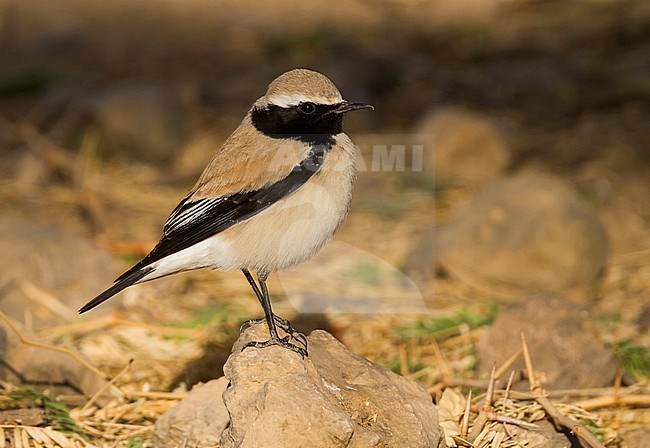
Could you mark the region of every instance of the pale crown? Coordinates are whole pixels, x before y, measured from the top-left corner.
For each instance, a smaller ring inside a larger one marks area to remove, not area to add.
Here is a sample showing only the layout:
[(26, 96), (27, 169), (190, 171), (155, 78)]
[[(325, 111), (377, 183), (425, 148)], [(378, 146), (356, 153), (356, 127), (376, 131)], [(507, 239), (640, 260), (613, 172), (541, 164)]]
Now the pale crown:
[(342, 103), (343, 99), (337, 87), (327, 77), (320, 73), (305, 69), (294, 69), (283, 74), (271, 82), (265, 95), (261, 100), (267, 103), (282, 107), (289, 107), (297, 105), (301, 103), (312, 102), (318, 104), (330, 105)]

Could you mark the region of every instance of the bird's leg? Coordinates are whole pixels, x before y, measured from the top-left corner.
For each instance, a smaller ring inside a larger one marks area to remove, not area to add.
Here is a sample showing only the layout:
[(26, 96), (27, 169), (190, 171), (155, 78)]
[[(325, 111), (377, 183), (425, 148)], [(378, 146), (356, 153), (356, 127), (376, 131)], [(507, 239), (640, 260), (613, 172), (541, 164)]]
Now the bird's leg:
[[(253, 277), (247, 269), (242, 269), (242, 271), (253, 290), (259, 302), (263, 307), (264, 300), (261, 292), (258, 286)], [(278, 316), (274, 315), (275, 324), (287, 333), (291, 334), (296, 331), (290, 326), (289, 321)], [(258, 319), (251, 319), (243, 323), (240, 329), (240, 333), (244, 329), (261, 322), (267, 320), (264, 318), (260, 318)]]
[[(259, 291), (261, 293), (258, 297), (264, 310), (267, 323), (270, 335), (270, 339), (262, 342), (251, 342), (245, 345), (244, 348), (251, 347), (262, 348), (274, 345), (282, 346), (299, 354), (303, 357), (307, 356), (306, 343), (305, 339), (305, 347), (300, 347), (290, 342), (292, 335), (291, 333), (284, 338), (280, 338), (277, 332), (275, 316), (272, 311), (268, 290), (266, 285), (266, 281), (268, 274), (263, 273), (258, 275), (259, 289), (253, 288), (255, 292)], [(244, 275), (249, 279), (249, 283), (254, 282), (249, 272), (247, 276), (245, 270)]]
[[(280, 328), (306, 348), (307, 346), (306, 336), (292, 328), (289, 321), (274, 314), (272, 314), (276, 326)], [(253, 290), (263, 308), (264, 308), (264, 300), (263, 295), (253, 277), (247, 269), (242, 269), (242, 271)], [(240, 328), (240, 333), (244, 329), (267, 319), (265, 318), (258, 319), (251, 319), (243, 323)], [(267, 276), (263, 277), (266, 281)], [(264, 281), (264, 289), (266, 285)], [(270, 299), (269, 301), (269, 307), (270, 305)]]
[(260, 285), (262, 302), (261, 303), (264, 311), (270, 334), (271, 338), (278, 340), (280, 339), (277, 333), (276, 325), (274, 317), (272, 310), (266, 282), (267, 275), (262, 274), (258, 274), (258, 280)]
[[(265, 297), (265, 302), (268, 306), (268, 310), (276, 323), (280, 320), (281, 324), (277, 325), (284, 330), (289, 336), (302, 344), (304, 348), (304, 356), (307, 356), (307, 341), (306, 336), (292, 328), (289, 321), (281, 318), (272, 313), (271, 307), (270, 296), (267, 288), (266, 281), (268, 274), (262, 276), (258, 276), (263, 297)], [(266, 314), (266, 309), (264, 304), (261, 305), (265, 308), (265, 313), (268, 322), (268, 314)]]

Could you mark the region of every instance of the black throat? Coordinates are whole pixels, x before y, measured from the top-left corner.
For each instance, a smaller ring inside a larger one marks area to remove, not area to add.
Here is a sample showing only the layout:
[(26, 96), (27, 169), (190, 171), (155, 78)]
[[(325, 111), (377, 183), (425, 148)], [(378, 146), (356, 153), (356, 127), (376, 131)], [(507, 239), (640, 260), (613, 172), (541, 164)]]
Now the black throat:
[(331, 112), (339, 106), (339, 104), (329, 105), (317, 104), (314, 112), (307, 114), (301, 111), (300, 106), (282, 107), (273, 104), (263, 108), (254, 108), (251, 112), (252, 123), (258, 131), (272, 138), (291, 138), (311, 144), (331, 146), (334, 142), (333, 136), (342, 132), (343, 122), (343, 114)]

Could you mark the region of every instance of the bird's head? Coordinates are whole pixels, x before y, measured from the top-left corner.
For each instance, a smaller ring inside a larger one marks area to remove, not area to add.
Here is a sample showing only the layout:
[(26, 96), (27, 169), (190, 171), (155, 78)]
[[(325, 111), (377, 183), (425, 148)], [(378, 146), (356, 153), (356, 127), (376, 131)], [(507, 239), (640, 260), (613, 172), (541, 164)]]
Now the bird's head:
[(284, 138), (290, 137), (299, 138), (308, 135), (325, 135), (332, 136), (342, 132), (343, 115), (350, 111), (369, 108), (373, 109), (372, 105), (360, 103), (352, 103), (343, 99), (337, 87), (326, 76), (314, 71), (303, 69), (294, 69), (283, 74), (271, 82), (265, 95), (255, 102), (251, 110), (251, 116), (253, 123), (257, 130), (269, 136)]

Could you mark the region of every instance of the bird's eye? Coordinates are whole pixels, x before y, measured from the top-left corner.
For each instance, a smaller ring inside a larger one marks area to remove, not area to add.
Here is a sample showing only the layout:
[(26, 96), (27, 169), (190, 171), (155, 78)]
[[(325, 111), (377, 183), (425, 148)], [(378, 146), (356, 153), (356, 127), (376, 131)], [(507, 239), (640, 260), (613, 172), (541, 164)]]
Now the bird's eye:
[(316, 107), (314, 103), (310, 102), (300, 103), (300, 108), (301, 112), (305, 114), (309, 114), (313, 113), (316, 109)]

